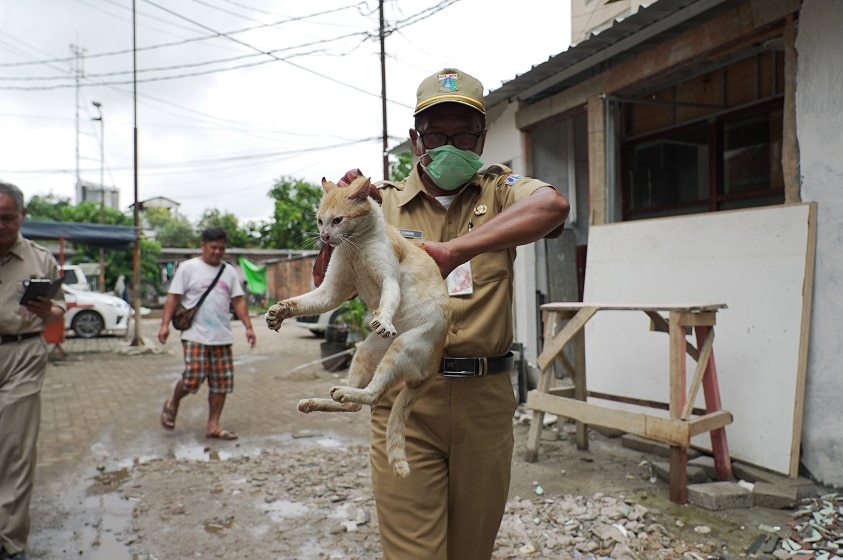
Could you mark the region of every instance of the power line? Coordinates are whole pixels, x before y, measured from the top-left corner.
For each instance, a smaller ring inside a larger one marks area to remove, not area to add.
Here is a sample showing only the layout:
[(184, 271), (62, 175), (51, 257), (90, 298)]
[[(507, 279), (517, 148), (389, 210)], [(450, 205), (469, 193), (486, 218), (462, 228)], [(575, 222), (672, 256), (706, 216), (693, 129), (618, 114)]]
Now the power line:
[[(213, 38), (224, 38), (253, 50), (256, 54), (179, 66), (183, 67), (193, 67), (215, 64), (257, 56), (268, 56), (277, 61), (284, 62), (300, 70), (367, 95), (378, 98), (378, 94), (345, 82), (292, 62), (287, 58), (279, 58), (275, 53), (299, 47), (292, 47), (268, 51), (231, 36), (248, 31), (303, 20), (352, 8), (360, 8), (360, 3), (353, 5), (291, 18), (281, 21), (223, 33), (162, 6), (150, 0), (145, 0), (148, 4), (212, 33), (201, 37), (146, 47), (138, 50), (147, 50), (181, 45)], [(406, 27), (423, 20), (454, 4), (460, 0), (443, 0), (437, 4), (396, 22), (383, 32), (387, 35), (400, 28)], [(140, 83), (187, 78), (262, 65), (270, 61), (264, 61), (224, 68), (141, 79)], [(43, 91), (74, 87), (76, 83), (65, 83), (40, 86), (0, 86), (0, 90), (13, 91)], [(363, 42), (376, 36), (367, 32), (359, 32), (323, 41), (327, 43), (359, 35), (363, 36)], [(2, 78), (14, 81), (42, 81), (63, 79), (60, 77), (24, 77), (20, 78)], [(95, 84), (80, 84), (84, 87), (95, 85), (117, 86), (127, 85), (130, 81), (102, 81)], [(88, 55), (87, 59), (128, 53), (133, 51), (124, 50)], [(7, 67), (52, 62), (43, 60), (24, 63), (16, 63), (0, 64), (0, 67)], [(140, 72), (164, 71), (180, 67), (172, 66), (153, 69), (145, 69)], [(125, 71), (91, 76), (102, 77), (125, 74)], [(409, 105), (391, 100), (387, 102), (406, 108), (412, 108)], [(304, 56), (315, 53), (298, 53), (296, 56)], [(68, 61), (73, 59), (54, 59), (51, 61)], [(318, 41), (310, 44), (315, 45), (321, 43)]]
[[(335, 13), (357, 7), (359, 5), (352, 5), (295, 17), (291, 17), (270, 23), (228, 31), (223, 33), (214, 31), (212, 35), (204, 35), (172, 42), (146, 46), (137, 48), (137, 52), (150, 51), (195, 43), (232, 35), (236, 35), (267, 28), (275, 27)], [(73, 56), (56, 58), (8, 63), (0, 63), (0, 68), (40, 65), (52, 63), (69, 63), (73, 61)], [(123, 49), (99, 53), (87, 54), (87, 60), (113, 56), (121, 56), (134, 53), (133, 49)], [(332, 38), (323, 41), (327, 43), (337, 39)], [(365, 31), (357, 34), (366, 35)], [(154, 18), (164, 21), (159, 18)], [(351, 36), (356, 34), (349, 34)]]

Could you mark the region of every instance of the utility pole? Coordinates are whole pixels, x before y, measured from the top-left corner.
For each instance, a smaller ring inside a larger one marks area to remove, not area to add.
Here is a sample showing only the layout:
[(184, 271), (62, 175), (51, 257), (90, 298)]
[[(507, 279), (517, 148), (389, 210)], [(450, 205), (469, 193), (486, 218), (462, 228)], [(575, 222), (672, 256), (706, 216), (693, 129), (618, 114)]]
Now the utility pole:
[(138, 184), (138, 138), (137, 115), (137, 59), (136, 36), (136, 0), (132, 0), (132, 41), (133, 63), (133, 148), (134, 190), (133, 223), (136, 237), (133, 253), (133, 293), (132, 302), (134, 310), (134, 334), (130, 346), (144, 346), (141, 325), (141, 289), (140, 266), (141, 253), (140, 248), (139, 206), (138, 195), (139, 191)]
[(381, 80), (382, 86), (382, 136), (383, 180), (389, 180), (388, 138), (387, 115), (386, 71), (385, 34), (384, 11), (384, 0), (379, 0), (379, 27), (380, 49)]
[[(104, 224), (105, 193), (104, 176), (104, 147), (105, 143), (104, 132), (104, 120), (101, 103), (97, 101), (92, 101), (92, 105), (98, 110), (98, 116), (93, 118), (94, 121), (99, 121), (100, 125), (100, 187), (101, 191), (99, 224)], [(98, 282), (100, 291), (105, 293), (105, 275), (104, 250), (101, 246), (99, 250), (99, 278)]]
[(78, 189), (81, 181), (80, 172), (80, 115), (79, 113), (80, 81), (84, 74), (84, 57), (85, 49), (71, 43), (70, 48), (74, 56), (74, 66), (75, 82), (76, 86), (75, 91), (75, 120), (76, 142), (75, 152), (76, 178), (76, 183), (75, 188)]

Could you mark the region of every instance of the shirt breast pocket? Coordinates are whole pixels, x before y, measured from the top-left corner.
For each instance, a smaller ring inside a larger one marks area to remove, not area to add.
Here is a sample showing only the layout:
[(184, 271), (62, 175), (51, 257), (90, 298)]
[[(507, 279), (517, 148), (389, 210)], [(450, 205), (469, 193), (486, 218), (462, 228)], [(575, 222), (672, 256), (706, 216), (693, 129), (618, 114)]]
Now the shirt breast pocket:
[(471, 260), (472, 271), (474, 284), (478, 286), (499, 281), (509, 277), (510, 271), (508, 253), (505, 249), (492, 253), (485, 253)]

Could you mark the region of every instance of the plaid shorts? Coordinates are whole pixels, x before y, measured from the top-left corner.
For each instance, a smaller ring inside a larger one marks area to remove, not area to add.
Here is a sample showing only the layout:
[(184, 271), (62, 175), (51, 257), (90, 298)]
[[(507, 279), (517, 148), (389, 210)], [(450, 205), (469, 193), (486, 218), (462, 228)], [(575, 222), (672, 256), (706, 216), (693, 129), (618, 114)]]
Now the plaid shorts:
[(197, 342), (182, 340), (184, 356), (185, 369), (182, 375), (182, 384), (184, 389), (191, 393), (196, 393), (207, 377), (210, 393), (233, 393), (233, 358), (231, 345), (207, 345)]

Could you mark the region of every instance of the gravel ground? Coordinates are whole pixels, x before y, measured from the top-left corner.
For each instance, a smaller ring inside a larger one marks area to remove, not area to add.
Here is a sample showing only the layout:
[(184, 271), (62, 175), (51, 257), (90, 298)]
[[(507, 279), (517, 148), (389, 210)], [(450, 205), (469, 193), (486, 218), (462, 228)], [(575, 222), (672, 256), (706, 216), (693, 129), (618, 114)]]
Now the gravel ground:
[[(285, 453), (269, 452), (222, 461), (155, 460), (132, 468), (131, 478), (120, 483), (120, 497), (133, 504), (133, 523), (123, 536), (137, 560), (177, 558), (299, 559), (367, 559), (379, 556), (376, 514), (370, 490), (366, 448), (358, 447), (341, 450), (315, 444), (307, 448)], [(498, 559), (533, 557), (565, 560), (574, 558), (675, 559), (690, 551), (705, 559), (720, 551), (720, 542), (686, 544), (655, 519), (642, 504), (599, 493), (587, 497), (569, 495), (537, 496), (514, 497), (509, 501), (493, 558)]]
[[(201, 397), (182, 404), (176, 432), (164, 432), (156, 423), (161, 403), (181, 367), (177, 340), (152, 357), (85, 354), (83, 360), (71, 361), (51, 371), (45, 391), (44, 414), (49, 426), (41, 439), (51, 463), (41, 467), (32, 506), (33, 526), (28, 553), (29, 560), (185, 560), (195, 558), (274, 560), (372, 559), (380, 557), (376, 516), (371, 491), (366, 444), (368, 429), (365, 415), (299, 414), (294, 407), (299, 397), (324, 395), (341, 377), (318, 368), (304, 369), (296, 367), (318, 356), (318, 340), (302, 334), (302, 329), (284, 326), (278, 334), (264, 335), (255, 351), (238, 346), (238, 390), (226, 406), (225, 421), (242, 435), (235, 443), (201, 439), (207, 405)], [(575, 425), (561, 421), (543, 430), (539, 461), (527, 464), (524, 450), (531, 415), (523, 411), (514, 419), (515, 447), (510, 497), (492, 558), (664, 560), (732, 560), (747, 557), (746, 549), (767, 530), (787, 537), (791, 512), (757, 507), (716, 512), (669, 503), (667, 483), (653, 476), (655, 457), (623, 447), (619, 438), (591, 430), (587, 452), (575, 448)], [(90, 412), (83, 430), (70, 433), (63, 413), (76, 398), (82, 399), (74, 410)], [(89, 405), (92, 393), (100, 398), (97, 408)]]

